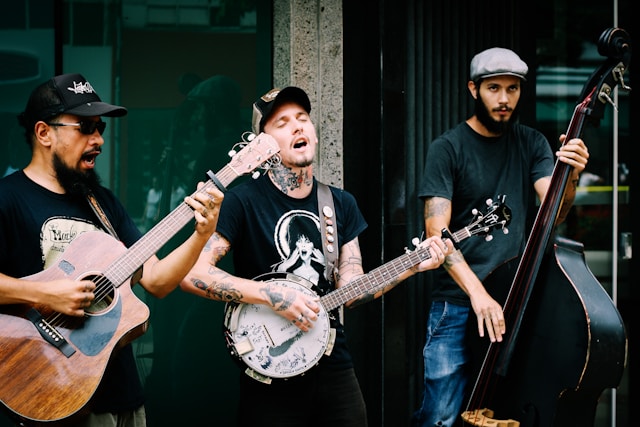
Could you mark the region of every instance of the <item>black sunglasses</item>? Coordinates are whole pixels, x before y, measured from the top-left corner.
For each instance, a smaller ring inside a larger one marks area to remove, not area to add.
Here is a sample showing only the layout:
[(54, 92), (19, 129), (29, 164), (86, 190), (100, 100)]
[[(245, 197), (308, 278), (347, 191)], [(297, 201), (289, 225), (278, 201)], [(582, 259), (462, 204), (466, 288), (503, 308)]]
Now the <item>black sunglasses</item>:
[(46, 123), (50, 126), (74, 126), (79, 127), (80, 133), (87, 135), (92, 135), (97, 129), (100, 135), (102, 135), (106, 127), (106, 122), (100, 121), (83, 120), (77, 123)]

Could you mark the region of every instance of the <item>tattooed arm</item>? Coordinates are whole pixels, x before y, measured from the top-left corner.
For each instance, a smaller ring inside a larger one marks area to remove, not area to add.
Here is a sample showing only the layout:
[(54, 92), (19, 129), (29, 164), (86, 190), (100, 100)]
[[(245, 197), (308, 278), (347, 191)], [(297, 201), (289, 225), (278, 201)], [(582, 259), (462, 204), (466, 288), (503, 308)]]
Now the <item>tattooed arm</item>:
[[(276, 283), (256, 281), (237, 277), (217, 267), (217, 263), (230, 251), (231, 247), (228, 241), (218, 233), (214, 233), (203, 249), (195, 265), (180, 283), (181, 290), (202, 297), (218, 301), (254, 304), (263, 304), (273, 309), (276, 313), (293, 322), (301, 329), (307, 331), (312, 325), (311, 321), (316, 321), (319, 310), (318, 302), (314, 301), (304, 294), (294, 289), (283, 287)], [(303, 314), (303, 322), (298, 320)]]
[[(445, 243), (441, 238), (436, 236), (429, 239), (422, 244), (427, 245), (432, 256), (419, 264), (399, 273), (394, 277), (389, 277), (388, 282), (384, 287), (373, 292), (360, 295), (346, 304), (349, 309), (373, 300), (381, 296), (392, 289), (400, 283), (410, 277), (419, 272), (439, 267), (444, 262), (446, 254), (451, 252), (453, 245), (450, 243)], [(363, 274), (362, 259), (358, 240), (357, 238), (341, 247), (339, 261), (337, 271), (337, 287), (342, 287)]]
[[(501, 341), (505, 330), (504, 317), (501, 305), (491, 297), (480, 280), (472, 270), (466, 261), (461, 251), (457, 250), (446, 257), (443, 265), (453, 279), (464, 291), (469, 297), (478, 321), (478, 331), (480, 336), (484, 337), (485, 322), (491, 341)], [(438, 197), (425, 198), (424, 215), (426, 231), (428, 236), (439, 235), (444, 228), (448, 229), (452, 211), (450, 199)]]

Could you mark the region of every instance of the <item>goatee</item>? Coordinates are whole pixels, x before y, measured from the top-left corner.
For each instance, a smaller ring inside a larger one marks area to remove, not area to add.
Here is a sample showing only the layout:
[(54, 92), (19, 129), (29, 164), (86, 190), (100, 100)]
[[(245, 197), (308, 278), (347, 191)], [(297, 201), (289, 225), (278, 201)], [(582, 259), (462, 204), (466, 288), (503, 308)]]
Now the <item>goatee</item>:
[(58, 180), (60, 184), (65, 190), (67, 194), (85, 196), (96, 189), (100, 186), (100, 179), (96, 172), (92, 169), (82, 172), (70, 168), (63, 162), (61, 158), (54, 153), (53, 158), (53, 166)]
[(505, 121), (497, 121), (492, 118), (488, 109), (480, 96), (475, 99), (475, 114), (479, 122), (492, 134), (502, 135), (508, 131), (512, 123), (516, 123), (518, 116), (518, 107), (513, 109), (509, 120)]

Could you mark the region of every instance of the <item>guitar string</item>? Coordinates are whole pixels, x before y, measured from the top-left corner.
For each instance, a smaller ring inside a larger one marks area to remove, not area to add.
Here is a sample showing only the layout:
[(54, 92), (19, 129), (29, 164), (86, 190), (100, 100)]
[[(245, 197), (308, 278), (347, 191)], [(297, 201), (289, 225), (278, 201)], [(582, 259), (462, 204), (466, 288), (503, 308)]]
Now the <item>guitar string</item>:
[[(192, 216), (193, 208), (183, 202), (157, 224), (146, 234), (117, 259), (106, 269), (104, 274), (92, 279), (96, 285), (94, 301), (92, 306), (105, 301), (113, 294), (113, 289), (122, 285), (150, 257), (165, 244), (167, 240), (186, 224)], [(46, 321), (53, 326), (64, 326), (67, 320), (78, 321), (78, 319), (55, 311)], [(232, 181), (235, 174), (227, 164), (216, 175), (225, 186)], [(206, 193), (206, 189), (216, 186), (210, 178), (203, 186), (191, 195), (192, 197), (199, 193)], [(165, 238), (164, 243), (146, 244), (147, 240), (156, 236)], [(152, 253), (148, 256), (136, 256), (137, 248), (147, 249), (146, 253)], [(113, 285), (112, 281), (107, 278), (109, 271), (113, 271), (114, 280), (119, 285)], [(183, 218), (180, 220), (173, 219), (179, 215)], [(117, 264), (125, 264), (119, 268)]]
[[(274, 139), (265, 135), (255, 137), (253, 133), (244, 132), (241, 137), (242, 141), (234, 145), (233, 150), (240, 147), (240, 151), (232, 155), (232, 160), (219, 171), (215, 177), (225, 187), (237, 177), (254, 171), (259, 168), (268, 169), (279, 163), (278, 154), (280, 149)], [(179, 213), (179, 209), (190, 213), (191, 208), (184, 202), (149, 231), (159, 234), (165, 233), (166, 240), (161, 246), (153, 246), (147, 256), (135, 258), (137, 247), (144, 247), (144, 238), (140, 239), (124, 252), (125, 253), (112, 263), (96, 282), (95, 302), (91, 304), (89, 308), (105, 299), (112, 293), (112, 289), (120, 286), (128, 280), (144, 263), (148, 259), (167, 242), (173, 233), (167, 236), (167, 230), (163, 227), (173, 220), (173, 213)], [(81, 318), (74, 318), (58, 312), (54, 312), (42, 320), (53, 326), (63, 326), (70, 319), (79, 322)], [(204, 192), (214, 184), (210, 178), (202, 187), (192, 194), (192, 198), (196, 193)], [(119, 262), (130, 266), (123, 274), (119, 275), (117, 266)], [(180, 227), (178, 231), (187, 224), (191, 215), (179, 223)], [(242, 171), (240, 167), (245, 160), (246, 170)], [(132, 252), (134, 257), (129, 257), (128, 264), (126, 259)], [(138, 262), (132, 266), (131, 258)], [(107, 278), (112, 276), (116, 277), (113, 281)], [(255, 154), (255, 158), (250, 158), (249, 154)], [(232, 166), (239, 167), (237, 173)], [(119, 284), (112, 287), (114, 281)], [(226, 188), (219, 188), (224, 192)], [(247, 160), (256, 162), (248, 163)], [(168, 227), (169, 231), (174, 228)], [(113, 271), (111, 276), (108, 272)]]

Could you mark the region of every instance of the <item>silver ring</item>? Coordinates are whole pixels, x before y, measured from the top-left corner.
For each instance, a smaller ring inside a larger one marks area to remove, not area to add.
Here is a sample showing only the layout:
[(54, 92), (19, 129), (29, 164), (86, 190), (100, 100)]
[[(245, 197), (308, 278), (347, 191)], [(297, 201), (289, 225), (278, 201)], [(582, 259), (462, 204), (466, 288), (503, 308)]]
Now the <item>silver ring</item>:
[(304, 317), (301, 313), (299, 317), (298, 316), (298, 321), (301, 322), (302, 322)]

